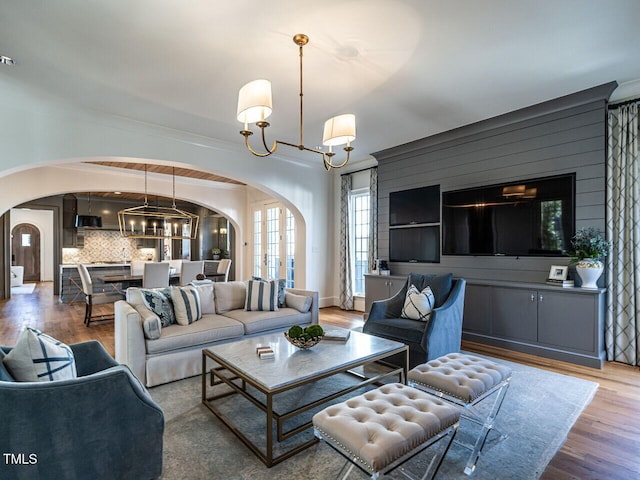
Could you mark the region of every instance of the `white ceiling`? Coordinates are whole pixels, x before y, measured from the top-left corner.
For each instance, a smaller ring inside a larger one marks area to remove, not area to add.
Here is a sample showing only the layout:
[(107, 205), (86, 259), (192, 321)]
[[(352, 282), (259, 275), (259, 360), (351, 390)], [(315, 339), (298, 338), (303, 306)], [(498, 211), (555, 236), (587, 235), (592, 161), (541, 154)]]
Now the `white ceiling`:
[[(270, 137), (298, 143), (298, 52), (290, 37), (299, 32), (309, 34), (310, 42), (304, 51), (305, 145), (314, 147), (320, 143), (324, 120), (338, 113), (356, 113), (358, 125), (355, 159), (362, 159), (377, 151), (614, 80), (623, 85), (613, 96), (640, 89), (640, 1), (636, 0), (403, 0), (276, 0), (268, 1), (160, 0), (0, 0), (0, 54), (14, 57), (15, 67), (0, 66), (2, 79), (39, 96), (46, 95), (92, 109), (239, 144), (241, 124), (235, 120), (237, 91), (244, 83), (260, 77), (273, 81), (274, 113), (270, 118)], [(293, 156), (309, 155), (292, 149)]]

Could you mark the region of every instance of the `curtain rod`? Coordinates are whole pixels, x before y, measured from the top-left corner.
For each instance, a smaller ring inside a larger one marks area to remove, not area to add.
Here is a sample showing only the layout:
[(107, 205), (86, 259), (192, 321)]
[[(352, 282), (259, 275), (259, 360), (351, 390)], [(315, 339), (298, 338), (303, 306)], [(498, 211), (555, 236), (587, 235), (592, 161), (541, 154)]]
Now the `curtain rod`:
[(637, 98), (633, 99), (617, 103), (609, 104), (606, 109), (614, 109), (619, 107), (622, 106), (638, 102), (640, 102), (640, 98)]
[(377, 166), (373, 166), (373, 167), (364, 168), (362, 169), (346, 173), (341, 174), (341, 176), (349, 175), (365, 171), (375, 169), (373, 168), (377, 168)]

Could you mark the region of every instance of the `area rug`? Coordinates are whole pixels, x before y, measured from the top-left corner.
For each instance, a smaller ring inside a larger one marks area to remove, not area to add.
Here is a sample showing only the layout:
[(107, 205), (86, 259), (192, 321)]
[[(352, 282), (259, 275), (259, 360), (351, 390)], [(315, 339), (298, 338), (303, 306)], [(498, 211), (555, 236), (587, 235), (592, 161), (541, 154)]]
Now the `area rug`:
[(12, 286), (11, 289), (11, 294), (14, 295), (27, 294), (31, 294), (33, 293), (36, 286), (36, 284), (34, 283), (26, 283), (28, 284), (24, 284), (17, 286)]
[[(165, 412), (164, 459), (163, 479), (288, 480), (322, 480), (334, 478), (344, 463), (343, 459), (324, 443), (319, 443), (271, 468), (267, 467), (200, 402), (201, 377), (195, 377), (149, 389), (151, 395)], [(472, 478), (478, 480), (515, 479), (522, 480), (539, 478), (548, 463), (564, 442), (572, 426), (583, 410), (590, 402), (599, 385), (595, 383), (501, 360), (494, 360), (511, 366), (513, 373), (512, 382), (495, 425), (507, 438), (503, 438), (492, 431)], [(264, 414), (235, 395), (222, 401), (221, 407), (236, 420), (242, 430), (260, 440), (264, 440)], [(437, 478), (444, 479), (469, 479), (463, 472), (470, 451), (455, 443), (446, 456)], [(326, 383), (295, 392), (282, 401), (295, 403), (304, 401), (316, 390), (328, 389), (331, 383), (349, 381), (333, 377)], [(421, 474), (431, 455), (428, 449), (407, 464), (407, 469)], [(473, 427), (465, 422), (461, 427), (459, 437), (463, 438)], [(349, 479), (368, 478), (363, 472), (353, 471)], [(396, 471), (390, 478), (405, 478)]]

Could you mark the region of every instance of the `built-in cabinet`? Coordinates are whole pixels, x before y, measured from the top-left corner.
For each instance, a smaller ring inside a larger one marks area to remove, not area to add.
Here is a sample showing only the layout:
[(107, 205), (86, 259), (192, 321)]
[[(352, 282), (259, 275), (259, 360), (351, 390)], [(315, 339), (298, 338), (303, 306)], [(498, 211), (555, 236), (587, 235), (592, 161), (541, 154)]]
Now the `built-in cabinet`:
[(365, 275), (365, 316), (369, 313), (371, 308), (371, 304), (375, 301), (390, 298), (400, 291), (406, 282), (407, 278), (406, 276), (391, 276)]
[(605, 358), (604, 347), (604, 321), (605, 289), (590, 290), (578, 288), (563, 288), (538, 284), (472, 280), (467, 282), (463, 327), (463, 338), (472, 341), (502, 347), (564, 361), (600, 368)]

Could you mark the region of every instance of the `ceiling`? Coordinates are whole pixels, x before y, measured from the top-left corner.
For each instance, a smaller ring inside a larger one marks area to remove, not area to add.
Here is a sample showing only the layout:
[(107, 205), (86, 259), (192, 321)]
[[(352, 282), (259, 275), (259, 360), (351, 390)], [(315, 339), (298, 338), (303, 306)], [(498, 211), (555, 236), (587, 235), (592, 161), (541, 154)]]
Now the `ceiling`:
[[(1, 80), (37, 96), (58, 99), (65, 103), (208, 137), (222, 145), (240, 145), (240, 124), (235, 120), (238, 89), (251, 79), (266, 78), (272, 80), (274, 107), (268, 138), (298, 142), (298, 52), (290, 37), (299, 32), (309, 34), (310, 42), (304, 51), (305, 145), (315, 147), (321, 142), (323, 120), (340, 113), (355, 113), (359, 125), (353, 160), (364, 160), (374, 152), (614, 80), (621, 84), (620, 93), (640, 86), (640, 1), (632, 0), (603, 1), (599, 0), (452, 0), (324, 0), (320, 2), (283, 0), (218, 2), (209, 0), (126, 0), (92, 1), (81, 0), (23, 1), (0, 0), (0, 54), (14, 58), (15, 66), (0, 65)], [(293, 149), (286, 153), (299, 161), (317, 161), (315, 155)]]

